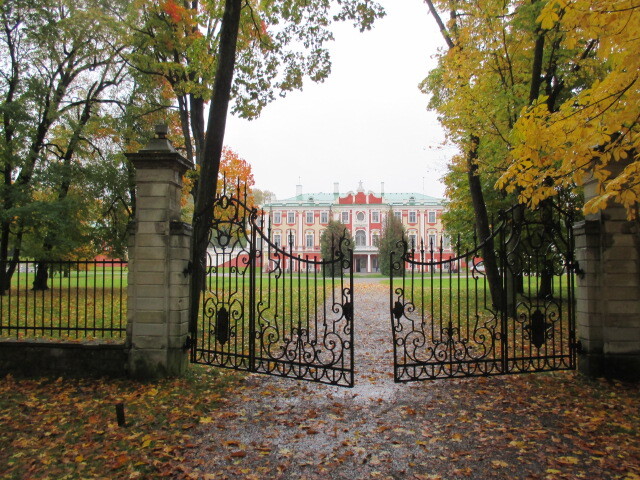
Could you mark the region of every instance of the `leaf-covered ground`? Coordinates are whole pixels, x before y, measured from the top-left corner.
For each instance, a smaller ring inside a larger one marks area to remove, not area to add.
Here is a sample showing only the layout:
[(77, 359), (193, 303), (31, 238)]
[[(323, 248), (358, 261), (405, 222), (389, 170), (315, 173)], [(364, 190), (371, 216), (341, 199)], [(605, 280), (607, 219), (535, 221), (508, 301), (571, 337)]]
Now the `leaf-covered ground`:
[[(106, 478), (291, 479), (359, 479), (372, 478), (415, 479), (498, 478), (561, 479), (566, 478), (613, 479), (640, 479), (640, 388), (636, 385), (587, 380), (573, 372), (440, 381), (396, 385), (391, 376), (392, 356), (384, 285), (358, 284), (356, 388), (347, 389), (264, 376), (246, 375), (193, 366), (187, 378), (144, 385), (126, 380), (1, 379), (0, 384), (0, 476), (12, 479)], [(127, 426), (118, 427), (114, 405), (122, 401), (125, 406)]]

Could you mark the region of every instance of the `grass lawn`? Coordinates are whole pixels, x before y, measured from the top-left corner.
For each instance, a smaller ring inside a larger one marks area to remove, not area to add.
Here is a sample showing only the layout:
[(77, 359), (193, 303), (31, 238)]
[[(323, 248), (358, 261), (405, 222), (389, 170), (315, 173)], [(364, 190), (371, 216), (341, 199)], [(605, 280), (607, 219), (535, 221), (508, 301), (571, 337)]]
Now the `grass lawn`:
[(33, 338), (42, 337), (59, 339), (98, 338), (104, 339), (123, 338), (126, 326), (127, 298), (127, 269), (119, 267), (113, 269), (99, 267), (94, 269), (84, 270), (71, 270), (66, 276), (58, 273), (49, 278), (47, 291), (35, 291), (31, 290), (35, 273), (16, 272), (12, 278), (11, 289), (0, 297), (0, 336), (15, 338)]
[[(106, 289), (126, 287), (127, 283), (128, 267), (113, 266), (114, 268), (97, 267), (89, 269), (69, 270), (66, 275), (60, 272), (55, 272), (54, 276), (49, 276), (48, 282), (49, 288), (85, 288)], [(16, 271), (13, 276), (11, 284), (13, 289), (30, 290), (35, 278), (35, 273), (31, 271), (27, 272)]]

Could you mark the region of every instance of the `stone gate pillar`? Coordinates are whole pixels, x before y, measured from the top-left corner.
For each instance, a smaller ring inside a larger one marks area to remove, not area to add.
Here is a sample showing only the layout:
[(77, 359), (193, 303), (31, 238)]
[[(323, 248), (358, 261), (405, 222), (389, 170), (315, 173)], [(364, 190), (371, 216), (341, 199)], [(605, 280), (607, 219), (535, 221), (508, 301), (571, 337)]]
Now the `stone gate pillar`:
[[(618, 205), (613, 205), (596, 214), (587, 215), (585, 220), (574, 225), (576, 257), (580, 271), (577, 277), (576, 300), (577, 335), (580, 344), (578, 369), (587, 375), (640, 380), (640, 234), (638, 221), (627, 221), (625, 209)], [(585, 202), (597, 194), (598, 182), (592, 178), (585, 185)]]
[(189, 279), (186, 273), (190, 255), (191, 227), (181, 221), (181, 201), (182, 175), (194, 165), (178, 153), (166, 137), (167, 126), (157, 126), (155, 138), (139, 152), (126, 155), (135, 167), (136, 199), (135, 219), (130, 228), (129, 249), (127, 345), (129, 349), (128, 368), (130, 376), (137, 378), (155, 378), (178, 375), (184, 372), (188, 360), (185, 345), (188, 334), (189, 302)]

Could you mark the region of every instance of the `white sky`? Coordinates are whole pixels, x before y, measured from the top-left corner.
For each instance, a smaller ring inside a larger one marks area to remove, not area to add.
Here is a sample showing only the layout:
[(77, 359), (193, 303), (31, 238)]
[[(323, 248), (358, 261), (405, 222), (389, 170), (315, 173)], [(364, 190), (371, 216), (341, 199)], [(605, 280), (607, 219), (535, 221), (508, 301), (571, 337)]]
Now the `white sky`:
[(380, 191), (380, 183), (384, 182), (384, 192), (416, 192), (439, 197), (443, 196), (444, 188), (440, 181), (447, 161), (455, 151), (450, 147), (442, 148), (444, 135), (434, 112), (427, 111), (428, 97), (420, 92), (417, 86), (436, 63), (433, 55), (445, 44), (423, 0), (379, 0), (388, 14), (376, 23), (371, 31), (361, 33), (349, 24), (334, 26), (335, 40), (331, 45), (332, 73), (322, 84), (307, 83), (303, 91), (291, 93), (267, 106), (258, 120), (248, 121), (230, 116), (227, 123), (225, 143), (251, 164), (257, 187), (273, 191), (279, 199), (295, 196), (297, 183), (302, 183), (304, 193), (319, 192), (333, 193), (333, 182), (340, 182), (340, 193), (357, 189), (360, 180), (366, 190)]

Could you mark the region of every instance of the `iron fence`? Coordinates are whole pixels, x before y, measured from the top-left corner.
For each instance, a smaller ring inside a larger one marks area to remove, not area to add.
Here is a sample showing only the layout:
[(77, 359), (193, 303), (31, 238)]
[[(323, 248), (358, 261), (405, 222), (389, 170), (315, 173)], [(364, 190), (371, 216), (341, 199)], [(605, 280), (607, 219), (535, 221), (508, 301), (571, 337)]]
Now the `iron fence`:
[(8, 288), (0, 294), (0, 337), (21, 338), (89, 339), (123, 339), (126, 332), (127, 298), (127, 263), (119, 260), (65, 261), (47, 261), (19, 260), (16, 265)]

